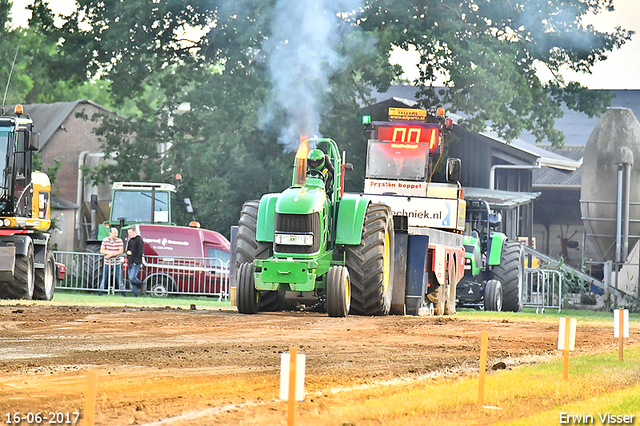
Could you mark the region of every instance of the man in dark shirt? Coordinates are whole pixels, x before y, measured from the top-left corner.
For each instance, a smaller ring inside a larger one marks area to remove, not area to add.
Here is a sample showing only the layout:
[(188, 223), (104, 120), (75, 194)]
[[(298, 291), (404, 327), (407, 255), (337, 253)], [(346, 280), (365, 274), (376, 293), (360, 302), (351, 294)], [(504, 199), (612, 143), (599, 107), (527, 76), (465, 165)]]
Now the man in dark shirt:
[(137, 276), (140, 270), (142, 262), (142, 258), (144, 250), (144, 244), (141, 237), (138, 235), (135, 227), (128, 227), (128, 234), (129, 238), (127, 244), (127, 251), (126, 251), (128, 263), (128, 276), (133, 297), (137, 297), (137, 289), (140, 289), (141, 296), (146, 293), (144, 284)]

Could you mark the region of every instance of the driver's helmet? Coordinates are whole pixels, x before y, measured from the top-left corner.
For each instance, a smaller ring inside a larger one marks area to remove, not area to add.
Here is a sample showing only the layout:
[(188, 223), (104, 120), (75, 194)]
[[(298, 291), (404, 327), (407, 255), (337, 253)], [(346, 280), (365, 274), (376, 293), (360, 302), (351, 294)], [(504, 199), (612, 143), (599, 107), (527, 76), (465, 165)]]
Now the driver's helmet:
[(309, 154), (307, 159), (308, 164), (311, 169), (322, 170), (325, 164), (325, 157), (324, 152), (318, 149), (313, 149)]

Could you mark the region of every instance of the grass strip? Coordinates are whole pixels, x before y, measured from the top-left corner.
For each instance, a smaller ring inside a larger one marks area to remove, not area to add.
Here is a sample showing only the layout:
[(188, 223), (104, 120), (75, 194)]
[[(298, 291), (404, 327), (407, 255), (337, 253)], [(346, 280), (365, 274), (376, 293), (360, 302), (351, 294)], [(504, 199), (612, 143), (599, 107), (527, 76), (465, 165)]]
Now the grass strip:
[(161, 297), (146, 296), (132, 297), (129, 292), (125, 298), (119, 294), (98, 296), (97, 293), (91, 293), (75, 291), (56, 290), (53, 301), (1, 300), (0, 305), (41, 305), (66, 306), (70, 305), (77, 306), (123, 306), (148, 307), (165, 307), (186, 309), (190, 309), (191, 305), (196, 305), (196, 309), (231, 309), (230, 301), (220, 301), (218, 297), (190, 296), (173, 297), (175, 296)]
[[(616, 353), (577, 356), (571, 359), (569, 381), (562, 380), (562, 356), (548, 363), (522, 367), (492, 373), (487, 376), (485, 386), (485, 409), (477, 408), (478, 386), (477, 373), (455, 378), (449, 377), (437, 379), (411, 380), (401, 384), (386, 385), (333, 394), (329, 392), (318, 398), (301, 403), (298, 413), (300, 425), (368, 426), (373, 425), (395, 426), (414, 425), (488, 425), (492, 424), (509, 425), (535, 425), (560, 424), (560, 413), (580, 414), (585, 413), (597, 418), (598, 414), (633, 415), (640, 412), (640, 346), (625, 348), (625, 362), (621, 363)], [(633, 424), (640, 422), (637, 417)], [(349, 404), (341, 403), (345, 399)]]

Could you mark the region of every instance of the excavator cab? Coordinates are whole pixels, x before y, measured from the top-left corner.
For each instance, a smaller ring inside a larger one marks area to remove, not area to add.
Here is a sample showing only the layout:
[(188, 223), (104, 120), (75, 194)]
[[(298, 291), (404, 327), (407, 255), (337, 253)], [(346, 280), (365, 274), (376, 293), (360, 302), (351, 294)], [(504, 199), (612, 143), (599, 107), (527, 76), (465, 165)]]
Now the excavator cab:
[(22, 117), (22, 108), (19, 104), (16, 108), (16, 117), (0, 117), (0, 167), (3, 172), (3, 177), (0, 183), (0, 215), (7, 216), (32, 217), (32, 177), (33, 167), (32, 152), (37, 151), (39, 141), (38, 134), (33, 132), (33, 123), (31, 119)]

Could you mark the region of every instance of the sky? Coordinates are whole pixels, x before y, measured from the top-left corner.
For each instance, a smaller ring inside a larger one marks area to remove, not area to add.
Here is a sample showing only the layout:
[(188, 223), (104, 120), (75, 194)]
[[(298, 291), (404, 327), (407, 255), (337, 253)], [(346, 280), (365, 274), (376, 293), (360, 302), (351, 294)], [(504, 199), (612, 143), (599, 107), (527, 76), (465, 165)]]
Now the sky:
[[(591, 75), (566, 71), (562, 73), (566, 80), (577, 81), (591, 89), (610, 89), (614, 90), (627, 89), (640, 89), (640, 0), (614, 0), (615, 12), (605, 12), (593, 17), (589, 17), (584, 21), (593, 25), (598, 30), (611, 32), (617, 26), (636, 32), (630, 41), (620, 49), (612, 52), (606, 61), (596, 64)], [(409, 80), (415, 79), (418, 74), (415, 64), (419, 61), (416, 53), (409, 53), (398, 49), (391, 57), (391, 62), (401, 64), (405, 71), (405, 77)], [(12, 13), (15, 23), (25, 25), (30, 15), (24, 9), (32, 0), (14, 0)], [(50, 2), (55, 12), (70, 13), (73, 4), (73, 0), (56, 0)], [(549, 78), (542, 71), (538, 75), (543, 79)]]

